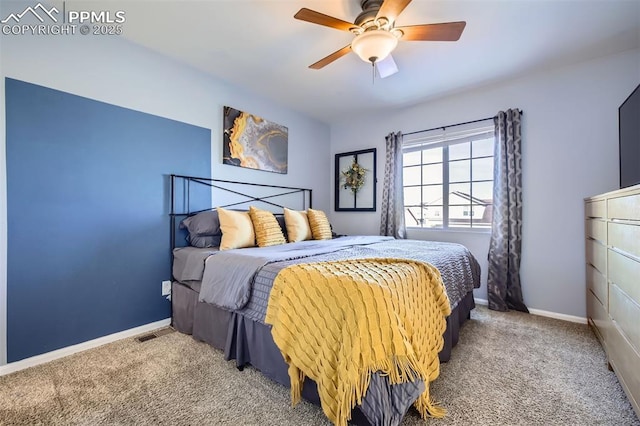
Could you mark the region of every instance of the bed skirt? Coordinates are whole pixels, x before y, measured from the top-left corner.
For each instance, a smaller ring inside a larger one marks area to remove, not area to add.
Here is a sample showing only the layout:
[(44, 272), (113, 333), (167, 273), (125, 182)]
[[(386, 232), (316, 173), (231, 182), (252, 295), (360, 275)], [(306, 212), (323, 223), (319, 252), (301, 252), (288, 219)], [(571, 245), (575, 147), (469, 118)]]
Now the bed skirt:
[[(250, 364), (271, 379), (288, 387), (290, 383), (287, 366), (271, 335), (270, 327), (264, 324), (245, 317), (240, 313), (227, 311), (205, 303), (198, 301), (198, 292), (180, 282), (173, 282), (172, 294), (173, 326), (177, 331), (192, 335), (194, 339), (205, 342), (214, 347), (223, 351), (226, 359), (235, 361), (238, 369)], [(470, 317), (470, 312), (475, 306), (473, 292), (469, 292), (458, 304), (447, 319), (447, 326), (444, 336), (444, 346), (439, 355), (441, 363), (450, 360), (452, 348), (458, 343), (460, 326)], [(302, 396), (309, 401), (319, 405), (320, 403), (315, 383), (311, 379), (306, 379), (302, 391)], [(364, 416), (356, 409), (353, 414), (353, 421), (358, 424), (363, 424), (361, 420)]]

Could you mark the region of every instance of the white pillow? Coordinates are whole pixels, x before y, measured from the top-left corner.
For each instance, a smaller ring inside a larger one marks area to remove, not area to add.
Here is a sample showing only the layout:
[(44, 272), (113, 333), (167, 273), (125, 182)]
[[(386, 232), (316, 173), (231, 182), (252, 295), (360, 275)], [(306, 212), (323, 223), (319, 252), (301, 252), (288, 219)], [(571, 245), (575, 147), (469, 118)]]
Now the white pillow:
[(284, 211), (285, 224), (289, 242), (297, 242), (312, 239), (312, 234), (306, 211), (296, 211), (285, 208)]

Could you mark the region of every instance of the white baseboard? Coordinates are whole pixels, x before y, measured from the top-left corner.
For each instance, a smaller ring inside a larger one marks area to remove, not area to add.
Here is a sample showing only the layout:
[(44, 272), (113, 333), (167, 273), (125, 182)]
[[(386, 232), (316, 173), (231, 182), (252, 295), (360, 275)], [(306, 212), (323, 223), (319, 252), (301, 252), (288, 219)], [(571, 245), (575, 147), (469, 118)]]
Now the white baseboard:
[[(546, 317), (577, 323), (583, 324), (587, 324), (587, 318), (581, 317), (559, 313), (536, 309), (528, 308), (531, 314)], [(488, 306), (488, 300), (475, 298), (476, 304), (481, 305)]]
[(170, 325), (172, 319), (168, 318), (163, 320), (158, 321), (137, 327), (112, 334), (85, 342), (56, 350), (4, 365), (0, 365), (0, 376), (6, 375), (14, 372), (45, 363), (77, 353), (123, 339), (152, 331)]

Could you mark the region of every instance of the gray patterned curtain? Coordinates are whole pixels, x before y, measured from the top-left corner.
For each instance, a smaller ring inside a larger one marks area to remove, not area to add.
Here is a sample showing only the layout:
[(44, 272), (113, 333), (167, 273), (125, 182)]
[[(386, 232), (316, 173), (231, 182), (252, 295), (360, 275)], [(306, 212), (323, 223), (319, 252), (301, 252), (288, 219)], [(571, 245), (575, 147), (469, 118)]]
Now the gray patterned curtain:
[(522, 214), (521, 123), (521, 112), (516, 109), (510, 109), (505, 112), (501, 111), (494, 118), (495, 132), (493, 208), (492, 230), (488, 258), (488, 303), (490, 309), (501, 311), (511, 309), (529, 312), (523, 301), (519, 271), (521, 256)]
[(382, 199), (381, 216), (380, 235), (388, 236), (392, 236), (398, 239), (406, 239), (406, 230), (404, 216), (403, 180), (402, 159), (402, 132), (390, 133), (386, 138), (386, 151), (385, 172)]

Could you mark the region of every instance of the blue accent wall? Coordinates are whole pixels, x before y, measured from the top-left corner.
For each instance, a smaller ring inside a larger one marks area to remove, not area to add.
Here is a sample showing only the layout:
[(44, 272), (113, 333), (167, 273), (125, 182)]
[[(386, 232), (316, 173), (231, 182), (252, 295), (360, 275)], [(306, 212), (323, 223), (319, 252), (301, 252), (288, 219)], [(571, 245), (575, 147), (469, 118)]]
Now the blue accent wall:
[[(169, 173), (208, 177), (211, 172), (211, 130), (112, 105), (17, 80), (6, 78), (5, 83), (6, 118), (8, 246), (7, 321), (7, 358), (12, 362), (170, 317), (170, 302), (161, 296), (161, 281), (170, 279)], [(210, 197), (202, 203), (210, 206)]]

